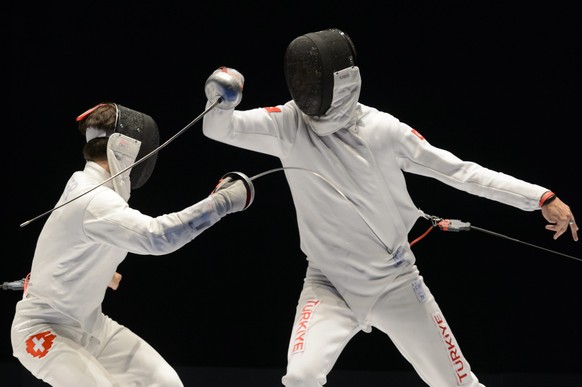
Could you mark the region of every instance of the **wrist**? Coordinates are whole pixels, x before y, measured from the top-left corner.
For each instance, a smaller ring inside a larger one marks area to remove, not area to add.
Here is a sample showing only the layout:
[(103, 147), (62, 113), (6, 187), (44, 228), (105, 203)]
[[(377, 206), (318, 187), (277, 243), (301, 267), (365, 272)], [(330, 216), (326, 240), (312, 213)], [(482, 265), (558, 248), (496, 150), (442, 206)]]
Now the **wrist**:
[(217, 213), (219, 217), (223, 217), (229, 213), (230, 211), (231, 206), (229, 201), (227, 197), (221, 193), (214, 193), (209, 196), (214, 200), (216, 207)]
[(551, 191), (546, 191), (542, 196), (539, 202), (539, 206), (540, 208), (556, 199), (557, 196)]

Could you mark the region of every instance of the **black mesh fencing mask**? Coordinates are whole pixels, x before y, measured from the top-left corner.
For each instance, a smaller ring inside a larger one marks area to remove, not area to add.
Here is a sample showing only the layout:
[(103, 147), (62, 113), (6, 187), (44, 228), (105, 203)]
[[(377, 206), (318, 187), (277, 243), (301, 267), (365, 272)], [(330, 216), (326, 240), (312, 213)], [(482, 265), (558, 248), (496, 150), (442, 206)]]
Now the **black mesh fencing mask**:
[[(84, 121), (87, 119), (92, 120), (90, 123), (85, 123), (86, 127), (81, 130), (86, 137), (87, 142), (97, 137), (103, 137), (110, 138), (115, 132), (131, 138), (140, 142), (140, 146), (137, 154), (135, 158), (136, 165), (132, 167), (130, 173), (131, 189), (138, 188), (144, 185), (151, 175), (155, 166), (157, 158), (157, 153), (149, 154), (159, 147), (159, 131), (156, 122), (148, 115), (115, 103), (100, 103), (78, 116), (76, 122)], [(107, 126), (106, 117), (99, 116), (98, 118), (92, 119), (92, 114), (102, 107), (109, 105), (115, 107), (115, 122), (108, 125), (114, 128), (104, 129), (103, 126)], [(140, 162), (143, 157), (148, 157)]]
[(292, 98), (301, 111), (310, 116), (323, 116), (331, 105), (334, 85), (334, 72), (356, 65), (356, 50), (349, 36), (338, 29), (328, 29), (310, 33), (295, 38), (287, 47), (284, 58), (284, 72), (288, 88)]
[[(117, 111), (116, 127), (114, 131), (140, 141), (141, 145), (136, 160), (137, 162), (154, 150), (159, 147), (159, 131), (156, 122), (149, 115), (127, 108), (116, 103)], [(157, 159), (157, 152), (146, 160), (132, 167), (130, 174), (131, 186), (132, 189), (138, 188), (144, 185), (151, 175), (154, 169)]]

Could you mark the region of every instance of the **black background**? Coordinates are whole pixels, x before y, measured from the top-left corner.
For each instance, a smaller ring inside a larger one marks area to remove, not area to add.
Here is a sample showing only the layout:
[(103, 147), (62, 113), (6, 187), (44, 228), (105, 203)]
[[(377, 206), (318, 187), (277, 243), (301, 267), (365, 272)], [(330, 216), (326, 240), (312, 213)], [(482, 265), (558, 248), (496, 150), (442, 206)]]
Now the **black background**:
[[(582, 98), (580, 24), (574, 4), (489, 1), (403, 2), (268, 2), (89, 1), (66, 4), (11, 2), (4, 60), (8, 62), (9, 120), (4, 126), (3, 253), (0, 262), (0, 282), (20, 279), (29, 272), (36, 239), (45, 217), (21, 229), (19, 224), (52, 208), (71, 173), (84, 167), (81, 150), (85, 139), (77, 132), (75, 117), (100, 101), (114, 101), (154, 116), (164, 142), (202, 113), (205, 104), (204, 81), (217, 67), (224, 65), (238, 69), (246, 78), (242, 109), (279, 104), (289, 99), (282, 71), (282, 57), (287, 44), (298, 35), (331, 27), (344, 29), (356, 44), (363, 83), (360, 102), (388, 112), (419, 130), (430, 142), (461, 157), (553, 189), (575, 212), (579, 212), (579, 122)], [(299, 247), (293, 204), (282, 172), (255, 180), (256, 198), (251, 209), (224, 219), (178, 252), (159, 257), (129, 255), (119, 268), (124, 277), (118, 291), (108, 290), (103, 311), (145, 338), (175, 366), (284, 367), (289, 332), (306, 264)], [(477, 231), (450, 233), (435, 230), (413, 247), (420, 270), (444, 312), (475, 372), (579, 372), (582, 361), (579, 308), (582, 262)], [(278, 159), (230, 147), (203, 137), (199, 122), (160, 152), (156, 169), (148, 184), (132, 193), (131, 206), (153, 216), (178, 210), (206, 197), (225, 172), (240, 171), (250, 176), (280, 166)], [(408, 176), (409, 188), (417, 206), (429, 214), (468, 221), (473, 225), (581, 258), (580, 246), (567, 234), (554, 242), (540, 212), (530, 213), (470, 195), (426, 178)], [(336, 369), (412, 370), (385, 336), (375, 331), (355, 336), (337, 362)], [(19, 292), (1, 292), (0, 361), (12, 362), (9, 329)], [(431, 225), (420, 219), (409, 238), (416, 238)]]

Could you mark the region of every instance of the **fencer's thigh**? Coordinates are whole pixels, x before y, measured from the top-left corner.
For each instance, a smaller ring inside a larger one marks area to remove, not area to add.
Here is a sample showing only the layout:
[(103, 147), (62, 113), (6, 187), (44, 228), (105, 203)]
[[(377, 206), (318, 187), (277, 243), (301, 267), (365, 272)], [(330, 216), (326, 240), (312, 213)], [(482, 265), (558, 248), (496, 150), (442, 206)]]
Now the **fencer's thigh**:
[(107, 317), (104, 325), (103, 336), (107, 341), (96, 354), (97, 359), (103, 366), (121, 386), (176, 387), (184, 386), (177, 373), (151, 345), (129, 329)]
[(458, 343), (433, 296), (414, 265), (410, 270), (398, 277), (388, 291), (379, 300), (373, 309), (370, 316), (373, 326), (387, 334), (402, 354), (412, 365), (423, 380), (430, 386), (446, 387), (461, 386), (469, 387), (482, 386), (471, 371), (469, 364), (462, 353)]
[(17, 311), (11, 328), (11, 338), (14, 356), (36, 377), (56, 387), (152, 386), (183, 386), (177, 374), (151, 346), (129, 330), (102, 314), (99, 318), (99, 333), (97, 337), (89, 335), (71, 320), (66, 322), (59, 314), (34, 298), (30, 298), (17, 303)]
[(325, 284), (315, 284), (306, 282), (301, 293), (289, 342), (287, 372), (282, 381), (285, 386), (299, 386), (303, 387), (320, 386), (325, 384), (327, 375), (330, 371), (344, 348), (349, 341), (360, 329), (355, 317), (346, 304), (334, 288)]
[(37, 378), (41, 379), (55, 387), (86, 387), (119, 386), (108, 372), (85, 347), (91, 339), (79, 329), (74, 327), (49, 324), (37, 319), (17, 316), (14, 321), (11, 332), (11, 338), (14, 356)]

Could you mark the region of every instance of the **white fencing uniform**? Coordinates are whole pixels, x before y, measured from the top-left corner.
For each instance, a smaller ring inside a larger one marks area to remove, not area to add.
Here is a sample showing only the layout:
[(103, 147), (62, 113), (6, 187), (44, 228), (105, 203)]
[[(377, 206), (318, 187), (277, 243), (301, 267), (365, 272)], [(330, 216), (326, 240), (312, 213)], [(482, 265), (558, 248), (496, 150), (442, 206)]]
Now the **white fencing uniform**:
[(203, 129), (206, 136), (224, 143), (278, 157), (284, 167), (304, 168), (314, 171), (325, 179), (305, 171), (290, 168), (285, 171), (296, 209), (301, 248), (308, 258), (308, 269), (299, 301), (289, 346), (287, 375), (283, 378), (283, 385), (307, 387), (324, 385), (328, 374), (344, 347), (357, 332), (375, 327), (387, 334), (402, 354), (412, 365), (424, 381), (431, 386), (481, 386), (463, 355), (442, 313), (415, 266), (415, 259), (406, 238), (420, 214), (407, 191), (403, 171), (434, 178), (455, 188), (528, 211), (539, 210), (539, 199), (547, 189), (460, 159), (447, 151), (432, 146), (420, 133), (389, 114), (358, 103), (361, 81), (358, 67), (354, 66), (335, 73), (332, 106), (323, 117), (311, 117), (301, 112), (293, 101), (277, 106), (247, 110), (215, 109), (204, 115)]
[[(130, 207), (109, 182), (51, 213), (39, 237), (32, 265), (30, 280), (22, 300), (17, 303), (11, 334), (14, 355), (35, 376), (54, 386), (88, 387), (93, 386), (182, 386), (182, 382), (173, 368), (147, 343), (127, 328), (120, 325), (102, 313), (101, 306), (108, 286), (118, 266), (129, 252), (144, 255), (160, 255), (174, 252), (221, 219), (215, 201), (209, 197), (181, 211), (157, 217), (149, 217)], [(111, 175), (95, 162), (87, 162), (83, 171), (75, 172), (69, 180), (57, 206), (88, 191), (107, 179)]]

